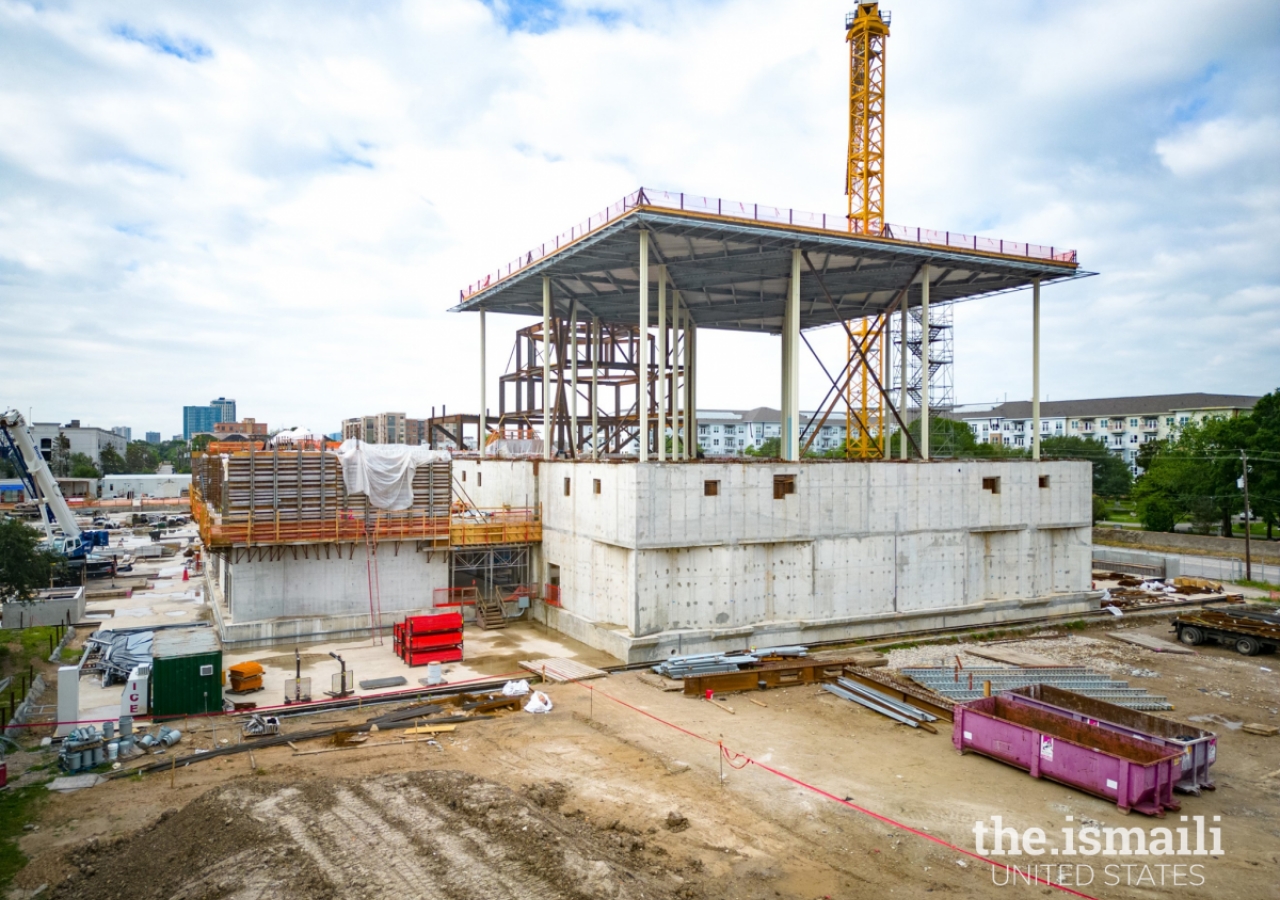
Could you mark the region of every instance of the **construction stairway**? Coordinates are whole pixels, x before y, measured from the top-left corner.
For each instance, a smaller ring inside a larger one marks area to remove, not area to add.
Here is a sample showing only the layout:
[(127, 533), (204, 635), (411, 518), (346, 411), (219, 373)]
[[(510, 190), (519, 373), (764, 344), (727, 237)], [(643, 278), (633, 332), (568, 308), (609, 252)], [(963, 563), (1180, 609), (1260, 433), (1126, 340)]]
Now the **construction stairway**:
[(482, 590), (475, 601), (476, 624), (485, 629), (500, 629), (505, 628), (507, 623), (500, 600), (492, 596), (487, 596)]

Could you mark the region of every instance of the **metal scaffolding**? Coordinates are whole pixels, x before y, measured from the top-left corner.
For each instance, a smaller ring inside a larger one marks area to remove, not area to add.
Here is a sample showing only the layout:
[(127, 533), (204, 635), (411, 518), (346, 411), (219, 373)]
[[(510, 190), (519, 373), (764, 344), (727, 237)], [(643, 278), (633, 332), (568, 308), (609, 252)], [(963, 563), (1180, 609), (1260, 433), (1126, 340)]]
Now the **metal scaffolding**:
[[(640, 327), (554, 317), (550, 321), (550, 340), (546, 339), (542, 322), (518, 330), (506, 373), (499, 378), (499, 433), (530, 434), (543, 431), (546, 404), (543, 387), (544, 361), (548, 363), (550, 395), (550, 440), (555, 456), (620, 455), (636, 442), (639, 431), (637, 347)], [(685, 339), (679, 329), (669, 329), (664, 366), (657, 361), (662, 342), (649, 338), (647, 392), (650, 447), (655, 447), (659, 429), (659, 391), (665, 391), (666, 427), (677, 432), (681, 424), (676, 400), (685, 368), (680, 363)]]

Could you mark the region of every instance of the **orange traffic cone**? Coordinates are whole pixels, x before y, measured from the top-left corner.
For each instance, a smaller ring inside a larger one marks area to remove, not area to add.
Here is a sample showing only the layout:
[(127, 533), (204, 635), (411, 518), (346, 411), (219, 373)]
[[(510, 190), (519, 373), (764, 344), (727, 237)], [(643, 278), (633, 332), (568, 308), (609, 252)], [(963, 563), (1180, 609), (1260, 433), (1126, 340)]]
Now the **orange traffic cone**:
[(185, 566), (183, 570), (182, 580), (185, 582), (189, 581), (189, 571)]

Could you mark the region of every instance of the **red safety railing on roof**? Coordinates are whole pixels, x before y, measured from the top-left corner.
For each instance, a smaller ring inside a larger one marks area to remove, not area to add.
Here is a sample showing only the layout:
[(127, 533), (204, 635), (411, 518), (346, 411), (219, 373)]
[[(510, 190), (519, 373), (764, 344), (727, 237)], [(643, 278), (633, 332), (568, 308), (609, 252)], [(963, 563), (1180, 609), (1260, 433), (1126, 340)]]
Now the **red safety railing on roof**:
[(887, 223), (879, 234), (862, 235), (860, 222), (854, 222), (851, 230), (846, 215), (814, 213), (779, 207), (690, 194), (660, 191), (641, 188), (521, 256), (463, 289), (459, 295), (464, 300), (531, 266), (559, 250), (593, 233), (637, 208), (667, 209), (728, 219), (755, 221), (829, 232), (845, 236), (851, 233), (885, 240), (976, 251), (1012, 257), (1030, 258), (1070, 264), (1077, 263), (1077, 252), (1054, 247)]

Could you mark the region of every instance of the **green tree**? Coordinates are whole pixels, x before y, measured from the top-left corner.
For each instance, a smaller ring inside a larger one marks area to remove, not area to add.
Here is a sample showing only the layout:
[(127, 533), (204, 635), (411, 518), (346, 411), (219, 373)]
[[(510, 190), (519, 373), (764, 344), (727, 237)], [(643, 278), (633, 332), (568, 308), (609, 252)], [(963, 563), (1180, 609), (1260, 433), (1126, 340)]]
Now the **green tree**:
[(1254, 431), (1248, 441), (1250, 499), (1253, 515), (1265, 522), (1267, 529), (1267, 539), (1273, 539), (1275, 526), (1280, 523), (1280, 389), (1261, 398), (1250, 413)]
[(49, 462), (50, 471), (56, 477), (69, 477), (71, 465), (70, 440), (64, 434), (60, 433), (57, 437), (52, 440), (52, 447)]
[(18, 519), (0, 520), (0, 598), (29, 601), (39, 589), (48, 586), (52, 569), (58, 560), (54, 553), (39, 549), (40, 536), (37, 532)]
[(0, 478), (13, 478), (17, 477), (17, 468), (15, 462), (4, 455), (0, 455)]
[(111, 444), (102, 449), (99, 455), (100, 465), (104, 474), (121, 474), (128, 471), (127, 462)]
[(70, 477), (79, 478), (95, 479), (100, 478), (102, 474), (88, 455), (81, 453), (73, 453), (70, 457), (69, 473)]
[(744, 450), (744, 455), (762, 458), (781, 458), (781, 441), (780, 437), (771, 437), (763, 440), (758, 448), (749, 447)]
[(131, 441), (126, 448), (125, 460), (126, 472), (140, 474), (151, 474), (157, 471), (159, 460), (159, 455), (155, 448), (144, 441)]
[(1237, 482), (1241, 474), (1241, 449), (1247, 448), (1258, 431), (1257, 424), (1250, 415), (1231, 419), (1213, 419), (1187, 424), (1170, 444), (1151, 457), (1150, 466), (1133, 491), (1139, 518), (1149, 530), (1172, 530), (1177, 523), (1188, 520), (1201, 527), (1220, 526), (1224, 535), (1232, 534), (1232, 516), (1243, 510), (1243, 495)]
[(1092, 497), (1092, 521), (1094, 525), (1106, 518), (1111, 506), (1109, 501), (1095, 494)]
[(1110, 498), (1128, 496), (1133, 482), (1130, 468), (1119, 455), (1113, 453), (1100, 442), (1076, 436), (1044, 437), (1041, 442), (1041, 455), (1048, 458), (1089, 460), (1092, 464), (1093, 492), (1101, 497)]
[[(975, 454), (979, 445), (970, 427), (962, 421), (930, 416), (929, 421), (929, 449), (931, 458), (962, 457), (969, 457)], [(921, 423), (918, 419), (908, 424), (908, 430), (918, 447), (921, 443)]]

